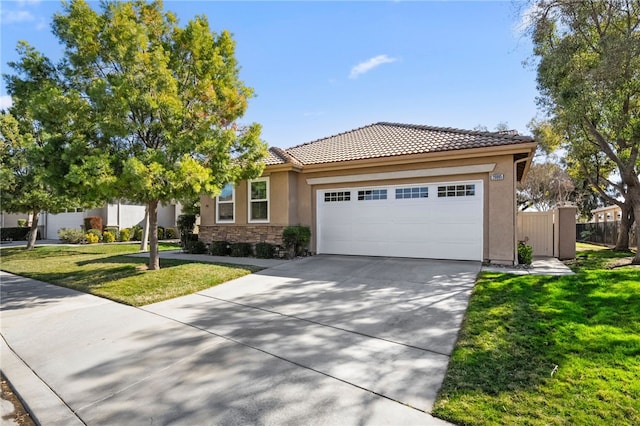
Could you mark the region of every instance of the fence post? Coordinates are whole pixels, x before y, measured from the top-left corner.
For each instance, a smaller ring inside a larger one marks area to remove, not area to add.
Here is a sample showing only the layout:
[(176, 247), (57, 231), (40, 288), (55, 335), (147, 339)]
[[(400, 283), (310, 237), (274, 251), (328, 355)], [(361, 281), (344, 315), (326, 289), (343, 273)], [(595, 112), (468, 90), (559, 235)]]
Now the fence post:
[(575, 258), (576, 250), (576, 217), (577, 207), (560, 207), (555, 209), (554, 214), (554, 255), (561, 260)]

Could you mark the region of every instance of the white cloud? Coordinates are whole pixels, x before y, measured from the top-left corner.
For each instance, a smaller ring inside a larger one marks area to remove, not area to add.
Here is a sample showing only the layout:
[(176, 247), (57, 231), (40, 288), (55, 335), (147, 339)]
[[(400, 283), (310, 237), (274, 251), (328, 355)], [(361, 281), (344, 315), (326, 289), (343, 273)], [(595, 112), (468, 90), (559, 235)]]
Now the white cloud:
[(349, 77), (351, 79), (355, 79), (360, 75), (366, 73), (379, 66), (386, 63), (392, 63), (397, 61), (397, 58), (388, 57), (385, 53), (371, 58), (365, 61), (360, 63), (352, 68)]
[(1, 20), (3, 24), (8, 24), (26, 22), (30, 22), (35, 20), (35, 17), (28, 11), (23, 10), (13, 11), (9, 11), (3, 10), (1, 13)]
[(11, 96), (7, 95), (3, 95), (1, 96), (0, 97), (0, 110), (4, 110), (10, 108), (12, 105), (12, 100)]

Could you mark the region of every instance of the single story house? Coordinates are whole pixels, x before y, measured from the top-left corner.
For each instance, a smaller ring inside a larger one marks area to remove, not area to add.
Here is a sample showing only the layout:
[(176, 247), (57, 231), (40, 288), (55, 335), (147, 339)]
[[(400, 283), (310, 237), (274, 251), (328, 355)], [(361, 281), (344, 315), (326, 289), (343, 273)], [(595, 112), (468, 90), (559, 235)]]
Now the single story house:
[(219, 197), (201, 197), (200, 239), (206, 242), (219, 241), (281, 244), (282, 229), (291, 225), (310, 226), (312, 235), (310, 249), (312, 253), (470, 260), (509, 264), (517, 263), (516, 183), (523, 179), (530, 165), (536, 146), (535, 140), (513, 132), (484, 132), (416, 125), (381, 122), (286, 149), (270, 148), (262, 176), (256, 179), (226, 185)]
[(610, 205), (591, 210), (592, 217), (590, 221), (595, 223), (604, 222), (611, 222), (620, 221), (622, 216), (622, 209), (617, 205)]

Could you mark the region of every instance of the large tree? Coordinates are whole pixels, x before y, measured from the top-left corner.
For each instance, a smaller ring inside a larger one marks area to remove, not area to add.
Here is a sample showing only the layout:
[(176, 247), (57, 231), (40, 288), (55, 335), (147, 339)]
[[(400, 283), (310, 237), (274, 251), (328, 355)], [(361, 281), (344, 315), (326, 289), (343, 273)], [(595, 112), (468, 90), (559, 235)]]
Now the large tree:
[(525, 180), (518, 184), (518, 202), (522, 211), (530, 207), (534, 207), (539, 211), (549, 211), (556, 207), (564, 205), (571, 199), (575, 188), (573, 182), (570, 177), (561, 166), (553, 162), (548, 162), (541, 163), (533, 163), (530, 168)]
[[(534, 51), (538, 59), (537, 80), (540, 93), (540, 104), (548, 114), (552, 126), (561, 137), (562, 145), (566, 150), (569, 164), (578, 169), (604, 200), (621, 205), (628, 218), (640, 218), (640, 98), (640, 2), (619, 0), (603, 1), (539, 0), (529, 10)], [(640, 244), (640, 221), (636, 221), (636, 234)], [(640, 250), (634, 258), (634, 263), (640, 263)], [(629, 230), (621, 229), (622, 234)]]
[(75, 93), (66, 89), (60, 79), (60, 70), (46, 58), (25, 43), (19, 43), (18, 50), (21, 60), (8, 64), (17, 74), (5, 76), (8, 92), (12, 95), (13, 105), (0, 116), (0, 189), (2, 193), (2, 209), (7, 212), (28, 213), (32, 216), (31, 230), (26, 249), (35, 247), (40, 211), (57, 212), (69, 207), (93, 206), (101, 197), (94, 193), (87, 194), (82, 200), (77, 196), (80, 191), (70, 190), (78, 187), (81, 181), (90, 176), (92, 181), (104, 184), (104, 178), (113, 182), (113, 178), (103, 174), (107, 162), (97, 163), (107, 158), (102, 153), (94, 151), (93, 155), (85, 149), (86, 133), (82, 133), (88, 110), (84, 108), (85, 102)]
[(201, 193), (216, 194), (225, 183), (258, 176), (262, 170), (262, 159), (266, 152), (266, 146), (260, 139), (260, 125), (241, 126), (237, 122), (244, 114), (253, 91), (240, 80), (233, 39), (227, 31), (216, 34), (210, 30), (206, 17), (198, 16), (181, 28), (172, 13), (164, 12), (161, 1), (103, 2), (100, 11), (93, 10), (84, 0), (65, 2), (63, 12), (54, 16), (53, 31), (65, 47), (64, 66), (68, 84), (76, 89), (87, 102), (97, 137), (85, 142), (102, 148), (111, 155), (111, 166), (117, 179), (114, 185), (120, 197), (147, 204), (149, 217), (150, 249), (149, 269), (159, 269), (157, 230), (157, 209), (159, 203), (193, 198)]

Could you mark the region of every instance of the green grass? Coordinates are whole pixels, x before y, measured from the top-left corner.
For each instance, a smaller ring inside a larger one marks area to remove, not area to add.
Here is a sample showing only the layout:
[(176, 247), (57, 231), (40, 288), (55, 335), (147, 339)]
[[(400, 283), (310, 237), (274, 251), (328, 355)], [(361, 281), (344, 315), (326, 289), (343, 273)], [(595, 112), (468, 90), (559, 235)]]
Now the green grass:
[(457, 344), (452, 355), (447, 375), (433, 410), (434, 415), (457, 424), (480, 425), (514, 424), (537, 425), (640, 425), (640, 269), (633, 267), (603, 269), (613, 260), (632, 255), (608, 250), (581, 251), (572, 267), (578, 274), (564, 277), (526, 276), (483, 272), (476, 284)]
[[(140, 306), (165, 300), (195, 292), (242, 276), (261, 269), (257, 267), (215, 264), (165, 259), (160, 260), (161, 269), (157, 271), (144, 271), (149, 259), (126, 256), (138, 252), (139, 244), (115, 244), (108, 245), (46, 246), (27, 251), (22, 248), (3, 248), (1, 252), (0, 269), (9, 272), (66, 287), (134, 306)], [(163, 244), (160, 249), (176, 249), (175, 245)]]

